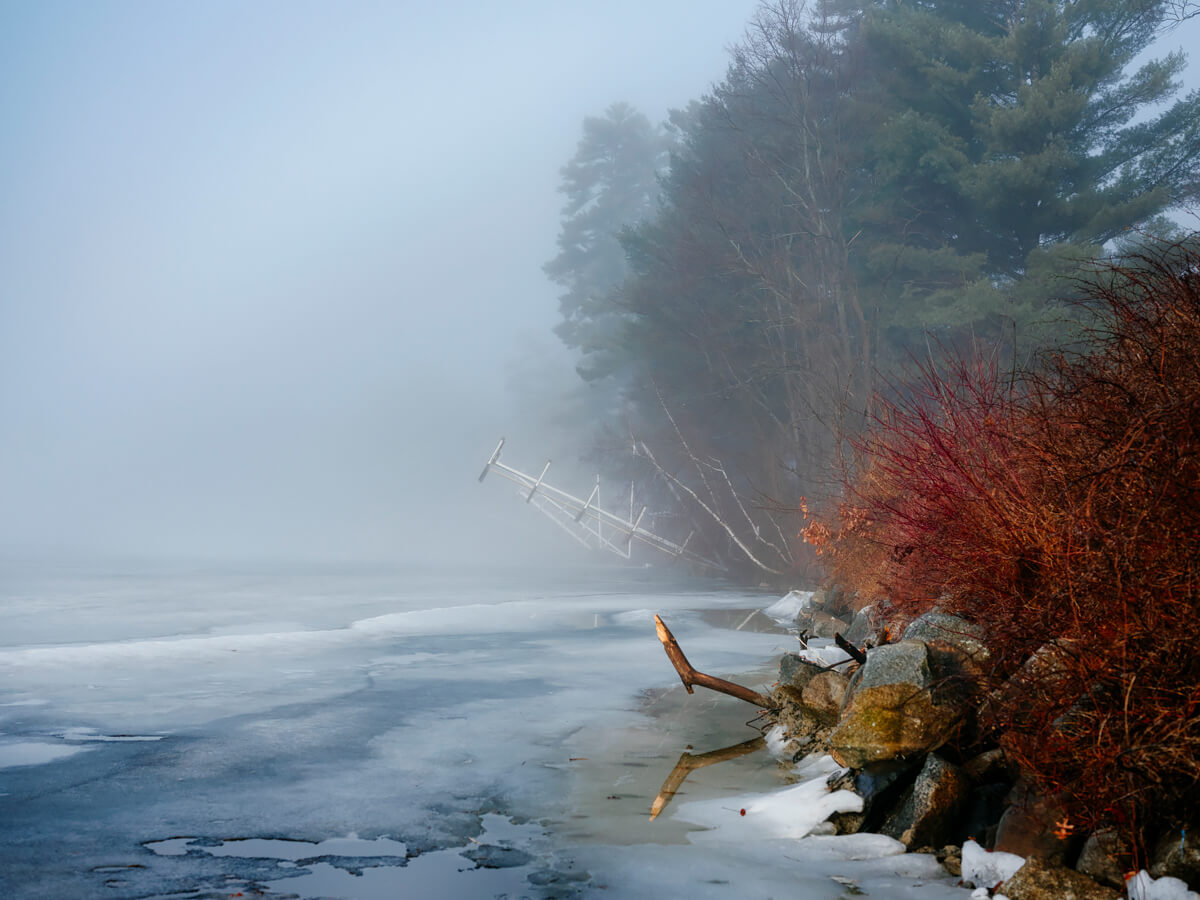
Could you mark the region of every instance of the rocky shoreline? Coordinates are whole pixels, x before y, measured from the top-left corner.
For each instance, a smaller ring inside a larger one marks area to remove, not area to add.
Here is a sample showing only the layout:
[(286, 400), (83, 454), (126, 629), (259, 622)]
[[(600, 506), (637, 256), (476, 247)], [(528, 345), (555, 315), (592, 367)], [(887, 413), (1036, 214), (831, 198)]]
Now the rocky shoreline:
[(983, 724), (989, 704), (1013, 701), (1052, 677), (1057, 657), (1070, 650), (1049, 643), (1003, 684), (983, 688), (990, 658), (980, 630), (969, 622), (935, 609), (912, 621), (897, 634), (883, 624), (879, 609), (871, 605), (856, 607), (853, 598), (820, 591), (791, 593), (767, 612), (791, 614), (804, 649), (783, 656), (770, 700), (794, 760), (826, 752), (846, 770), (830, 778), (830, 790), (851, 790), (863, 799), (861, 811), (837, 813), (829, 819), (839, 834), (874, 832), (897, 839), (910, 851), (931, 853), (979, 897), (1001, 896), (1014, 900), (1105, 900), (1126, 896), (1143, 900), (1197, 897), (1188, 889), (1200, 886), (1200, 843), (1187, 828), (1161, 835), (1145, 868), (1132, 871), (1130, 852), (1111, 831), (1080, 832), (1051, 794), (1040, 792)]

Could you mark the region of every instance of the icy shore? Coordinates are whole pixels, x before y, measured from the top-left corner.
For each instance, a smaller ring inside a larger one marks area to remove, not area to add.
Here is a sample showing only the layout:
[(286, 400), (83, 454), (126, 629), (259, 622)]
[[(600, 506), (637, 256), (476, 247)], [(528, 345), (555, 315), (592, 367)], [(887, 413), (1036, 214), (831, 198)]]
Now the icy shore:
[(751, 737), (746, 705), (725, 697), (684, 694), (654, 635), (652, 612), (662, 613), (703, 668), (767, 685), (778, 654), (793, 647), (791, 636), (715, 627), (703, 613), (761, 607), (763, 595), (651, 583), (641, 575), (588, 574), (534, 583), (512, 576), (400, 572), (280, 573), (166, 572), (119, 574), (74, 571), (9, 579), (0, 598), (0, 779), (0, 895), (34, 899), (74, 896), (199, 898), (259, 890), (267, 896), (379, 897), (602, 896), (762, 896), (787, 894), (835, 900), (853, 883), (877, 896), (966, 898), (930, 857), (895, 854), (894, 843), (868, 837), (807, 836), (786, 810), (811, 818), (819, 785), (788, 784), (765, 751), (695, 772), (659, 818), (649, 821), (650, 803), (682, 752), (713, 749)]

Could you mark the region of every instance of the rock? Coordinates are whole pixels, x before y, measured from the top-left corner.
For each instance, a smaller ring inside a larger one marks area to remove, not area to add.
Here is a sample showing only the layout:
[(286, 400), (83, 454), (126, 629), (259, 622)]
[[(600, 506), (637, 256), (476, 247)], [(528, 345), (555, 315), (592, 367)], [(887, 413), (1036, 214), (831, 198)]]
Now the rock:
[(852, 622), (847, 630), (843, 632), (843, 637), (853, 644), (860, 645), (875, 638), (877, 629), (876, 625), (877, 617), (876, 606), (872, 604), (863, 607), (855, 614)]
[(935, 610), (926, 613), (910, 623), (903, 633), (903, 640), (918, 640), (926, 644), (933, 678), (935, 695), (951, 698), (963, 693), (972, 697), (978, 693), (982, 677), (987, 673), (990, 661), (990, 653), (984, 642), (982, 629), (956, 616)]
[(1002, 749), (995, 748), (979, 754), (965, 763), (963, 767), (965, 774), (977, 784), (982, 784), (1013, 780), (1007, 758)]
[(832, 639), (837, 633), (841, 633), (847, 630), (849, 626), (845, 621), (819, 609), (809, 608), (801, 611), (797, 616), (795, 622), (797, 628), (808, 632), (812, 637)]
[(1000, 891), (1011, 900), (1119, 900), (1120, 895), (1116, 890), (1098, 883), (1082, 873), (1051, 864), (1042, 859), (1034, 858), (1027, 860), (1024, 865), (1001, 886)]
[(825, 745), (830, 728), (830, 718), (814, 715), (811, 709), (803, 702), (803, 692), (790, 685), (781, 685), (774, 690), (770, 696), (772, 707), (776, 710), (774, 718), (784, 729), (790, 752), (810, 751)]
[(1005, 799), (1011, 789), (1011, 785), (1004, 782), (996, 782), (977, 786), (970, 791), (962, 823), (962, 834), (967, 838), (976, 840), (985, 846), (992, 845), (999, 822), (1005, 810)]
[(935, 857), (940, 864), (944, 867), (949, 874), (955, 877), (961, 877), (962, 873), (961, 847), (956, 844), (950, 844), (943, 847), (935, 853)]
[(827, 782), (830, 792), (849, 789), (863, 798), (863, 809), (857, 812), (836, 813), (828, 818), (839, 834), (855, 833), (869, 828), (873, 831), (882, 818), (882, 811), (892, 804), (910, 784), (914, 776), (912, 765), (900, 761), (889, 761), (870, 765), (859, 771), (842, 771), (830, 776)]
[(1112, 831), (1098, 831), (1089, 836), (1085, 842), (1076, 863), (1076, 869), (1097, 881), (1119, 888), (1124, 887), (1124, 873), (1130, 868), (1131, 858), (1129, 847)]
[(794, 653), (786, 653), (781, 657), (779, 671), (779, 685), (784, 686), (791, 686), (801, 691), (813, 677), (825, 670), (824, 666), (812, 662)]
[(1073, 659), (1085, 650), (1076, 640), (1060, 639), (1043, 645), (999, 688), (988, 696), (980, 716), (986, 720), (1001, 712), (1009, 728), (1019, 730), (1036, 727), (1040, 704), (1036, 699), (1049, 696), (1074, 698), (1079, 696), (1086, 686), (1079, 684), (1072, 670), (1078, 667)]
[(944, 741), (961, 714), (961, 706), (956, 703), (935, 703), (929, 691), (931, 676), (925, 645), (914, 640), (875, 648), (851, 681), (840, 721), (829, 737), (829, 751), (840, 764), (853, 768), (861, 768), (871, 762), (914, 755), (934, 749)]
[(860, 669), (856, 679), (855, 690), (904, 684), (919, 689), (928, 687), (931, 675), (926, 648), (922, 642), (910, 641), (880, 647), (871, 651), (866, 662)]
[(714, 627), (756, 633), (788, 634), (788, 630), (782, 626), (761, 609), (720, 609), (701, 611), (701, 620)]
[(845, 674), (834, 670), (828, 670), (815, 674), (802, 689), (801, 703), (816, 716), (831, 724), (837, 720), (842, 707), (849, 679)]
[(967, 800), (970, 785), (969, 780), (958, 767), (931, 753), (926, 758), (925, 763), (914, 782), (904, 794), (899, 804), (885, 820), (879, 832), (898, 840), (910, 849), (922, 846), (940, 846), (958, 838), (961, 814)]
[(1194, 887), (1200, 886), (1200, 844), (1189, 830), (1176, 829), (1164, 834), (1156, 844), (1149, 868), (1149, 874), (1155, 878), (1170, 877), (1179, 879)]
[(1066, 812), (1057, 800), (1035, 794), (1026, 784), (1019, 782), (1010, 794), (1010, 804), (1001, 817), (996, 833), (995, 849), (1028, 858), (1038, 858), (1054, 864), (1061, 864), (1072, 848), (1072, 840), (1062, 839), (1056, 836), (1057, 823), (1066, 818)]
[(932, 610), (912, 621), (903, 632), (902, 640), (914, 640), (927, 643), (934, 640), (950, 644), (972, 657), (987, 657), (989, 653), (984, 642), (984, 633), (982, 628), (956, 616), (937, 610)]

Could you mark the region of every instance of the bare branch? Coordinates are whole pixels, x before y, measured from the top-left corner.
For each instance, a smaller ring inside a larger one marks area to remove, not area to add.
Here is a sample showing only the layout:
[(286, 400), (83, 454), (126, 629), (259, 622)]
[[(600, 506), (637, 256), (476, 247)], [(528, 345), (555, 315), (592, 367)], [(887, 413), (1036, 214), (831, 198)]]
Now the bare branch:
[(676, 640), (661, 618), (655, 614), (656, 633), (669, 659), (679, 675), (684, 686), (690, 695), (694, 684), (743, 700), (762, 709), (770, 709), (772, 705), (770, 699), (764, 695), (738, 684), (699, 672), (690, 664)]
[(634, 446), (639, 455), (648, 460), (661, 476), (687, 494), (720, 527), (742, 552), (748, 560), (760, 569), (770, 574), (779, 575), (783, 572), (768, 565), (757, 557), (752, 550), (736, 533), (720, 515), (717, 511), (704, 502), (695, 491), (659, 464), (657, 460), (644, 442), (635, 440)]

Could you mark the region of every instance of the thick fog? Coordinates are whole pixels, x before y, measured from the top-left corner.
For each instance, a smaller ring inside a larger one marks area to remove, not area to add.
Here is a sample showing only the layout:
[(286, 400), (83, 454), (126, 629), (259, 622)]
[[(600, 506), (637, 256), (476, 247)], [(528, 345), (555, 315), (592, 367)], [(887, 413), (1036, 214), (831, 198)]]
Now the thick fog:
[(575, 376), (553, 333), (557, 291), (540, 270), (553, 253), (559, 215), (558, 170), (574, 151), (583, 117), (624, 99), (657, 120), (717, 82), (755, 4), (749, 0), (537, 3), (179, 3), (7, 4), (0, 10), (0, 542), (4, 556), (60, 554), (255, 560), (469, 560), (569, 553), (567, 543), (499, 483), (474, 480), (502, 432), (512, 465), (539, 468), (550, 442), (531, 413)]

